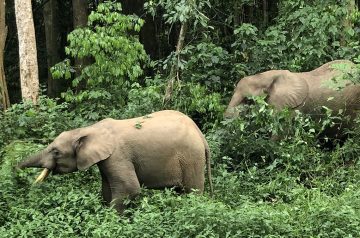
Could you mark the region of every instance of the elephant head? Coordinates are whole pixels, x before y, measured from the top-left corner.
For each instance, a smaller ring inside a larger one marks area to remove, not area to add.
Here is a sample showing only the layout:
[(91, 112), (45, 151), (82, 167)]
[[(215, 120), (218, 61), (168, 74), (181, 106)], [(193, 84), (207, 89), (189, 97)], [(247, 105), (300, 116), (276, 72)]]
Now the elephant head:
[(245, 77), (239, 81), (234, 91), (234, 93), (224, 115), (227, 118), (233, 117), (239, 115), (236, 106), (249, 103), (248, 97), (253, 96), (265, 96), (268, 103), (272, 105), (277, 109), (281, 109), (285, 107), (295, 108), (303, 104), (308, 94), (309, 89), (306, 81), (302, 77), (298, 77), (297, 75), (286, 70), (273, 70), (246, 77)]
[(61, 174), (73, 172), (79, 170), (85, 170), (94, 164), (106, 159), (110, 157), (114, 149), (112, 142), (111, 135), (107, 128), (99, 128), (87, 127), (61, 133), (55, 140), (42, 151), (34, 155), (19, 163), (18, 166), (21, 169), (28, 167), (32, 167), (45, 168), (36, 181), (36, 182), (41, 181), (48, 175), (51, 170), (54, 174)]

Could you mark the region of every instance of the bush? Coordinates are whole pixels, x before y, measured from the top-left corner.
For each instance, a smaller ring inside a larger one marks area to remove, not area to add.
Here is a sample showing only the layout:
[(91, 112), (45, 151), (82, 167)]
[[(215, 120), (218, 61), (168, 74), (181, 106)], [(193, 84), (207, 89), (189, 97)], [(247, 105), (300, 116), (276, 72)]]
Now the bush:
[(132, 88), (129, 92), (128, 102), (126, 106), (123, 110), (113, 110), (109, 115), (110, 117), (117, 118), (130, 118), (143, 115), (160, 110), (168, 109), (181, 111), (189, 116), (197, 123), (199, 127), (205, 130), (213, 125), (217, 121), (223, 117), (224, 105), (221, 104), (221, 97), (219, 93), (209, 93), (206, 88), (198, 83), (190, 82), (182, 82), (176, 85), (173, 90), (171, 103), (165, 107), (163, 103), (164, 94), (167, 83), (167, 81), (159, 77), (148, 81), (146, 86), (142, 86), (138, 84), (133, 84)]
[(198, 125), (204, 132), (209, 128), (217, 121), (221, 120), (225, 108), (221, 101), (221, 95), (218, 93), (209, 93), (206, 88), (198, 83), (183, 83), (175, 87), (172, 98), (171, 108), (177, 110), (181, 111), (190, 116)]
[(323, 130), (332, 125), (334, 117), (329, 117), (317, 122), (313, 121), (310, 117), (300, 114), (302, 113), (284, 110), (280, 112), (276, 112), (261, 98), (253, 98), (257, 103), (243, 106), (242, 111), (245, 113), (236, 118), (223, 121), (217, 126), (207, 136), (209, 143), (212, 147), (214, 156), (218, 161), (213, 162), (216, 164), (227, 164), (229, 171), (238, 171), (240, 174), (245, 173), (244, 178), (250, 174), (254, 179), (250, 184), (267, 182), (278, 179), (284, 184), (288, 184), (286, 180), (293, 182), (300, 183), (310, 188), (319, 186), (319, 183), (313, 181), (332, 173), (340, 166), (357, 164), (358, 158), (356, 154), (360, 152), (359, 147), (356, 142), (360, 136), (354, 132), (352, 136), (347, 140), (343, 146), (337, 144), (330, 150), (319, 140)]
[(316, 132), (320, 133), (319, 128), (311, 119), (297, 112), (293, 112), (290, 110), (285, 110), (278, 112), (264, 101), (264, 98), (259, 97), (255, 97), (249, 100), (254, 100), (254, 104), (241, 106), (241, 116), (223, 121), (211, 132), (212, 140), (218, 140), (222, 142), (221, 149), (223, 155), (230, 156), (233, 160), (234, 166), (239, 165), (243, 166), (245, 163), (249, 165), (256, 164), (262, 168), (262, 165), (267, 166), (273, 162), (277, 156), (281, 154), (287, 146), (295, 145), (298, 147), (302, 145), (317, 148)]
[(44, 143), (49, 142), (55, 138), (60, 132), (87, 124), (87, 122), (82, 119), (77, 117), (75, 113), (68, 111), (68, 104), (64, 103), (60, 103), (56, 100), (41, 96), (39, 99), (38, 105), (34, 105), (29, 101), (18, 104), (13, 104), (11, 108), (7, 110), (4, 114), (0, 114), (0, 148), (13, 140), (20, 139), (35, 140)]
[(225, 49), (212, 43), (201, 42), (195, 45), (189, 45), (184, 48), (181, 53), (183, 60), (181, 66), (182, 71), (181, 76), (183, 81), (198, 83), (206, 87), (207, 91), (212, 92), (217, 92), (227, 96), (232, 93), (234, 84), (238, 79), (238, 75), (245, 74), (242, 70), (243, 65), (234, 63), (232, 61), (232, 55), (228, 53)]

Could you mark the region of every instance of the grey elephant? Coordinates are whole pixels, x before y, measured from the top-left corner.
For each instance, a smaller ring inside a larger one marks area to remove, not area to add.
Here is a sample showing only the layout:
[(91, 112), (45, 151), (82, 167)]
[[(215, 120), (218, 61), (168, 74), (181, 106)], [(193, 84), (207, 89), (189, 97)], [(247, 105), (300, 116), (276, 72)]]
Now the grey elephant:
[[(336, 124), (336, 126), (328, 129), (326, 135), (333, 138), (337, 138), (342, 136), (343, 128), (348, 128), (352, 126), (352, 122), (360, 108), (360, 84), (355, 84), (344, 76), (347, 72), (356, 70), (355, 64), (350, 61), (344, 60), (336, 60), (327, 63), (318, 68), (308, 72), (296, 73), (285, 70), (272, 70), (250, 76), (245, 77), (238, 82), (233, 95), (224, 115), (225, 117), (230, 118), (238, 115), (239, 111), (236, 106), (248, 103), (248, 97), (264, 95), (269, 104), (280, 110), (286, 107), (292, 109), (301, 111), (303, 113), (311, 115), (315, 119), (321, 119), (324, 115), (323, 105), (336, 113), (342, 111), (344, 116), (348, 116), (350, 119), (348, 123), (344, 122)], [(331, 80), (337, 80), (342, 86), (340, 89), (331, 87)]]
[(113, 205), (120, 214), (125, 207), (122, 201), (127, 197), (132, 198), (140, 192), (141, 185), (150, 188), (179, 187), (183, 192), (188, 193), (194, 190), (201, 194), (204, 190), (205, 168), (206, 166), (210, 187), (212, 193), (210, 158), (210, 153), (208, 144), (198, 127), (189, 117), (178, 111), (166, 110), (153, 113), (147, 116), (124, 120), (105, 119), (90, 126), (63, 132), (41, 152), (26, 159), (18, 164), (18, 168), (34, 167), (45, 168), (36, 181), (42, 181), (51, 171), (55, 174), (69, 173), (79, 170), (85, 170), (97, 163), (102, 179), (102, 196), (105, 201)]

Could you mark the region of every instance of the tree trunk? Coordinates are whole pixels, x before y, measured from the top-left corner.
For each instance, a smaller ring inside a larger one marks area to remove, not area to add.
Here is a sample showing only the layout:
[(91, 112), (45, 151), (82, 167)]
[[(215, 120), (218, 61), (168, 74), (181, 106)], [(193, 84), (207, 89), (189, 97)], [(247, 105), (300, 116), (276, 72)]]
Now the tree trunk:
[(143, 8), (145, 0), (121, 0), (122, 7), (123, 13), (128, 15), (131, 14), (135, 14), (139, 16), (145, 20), (145, 22), (140, 32), (140, 41), (144, 46), (146, 53), (149, 54), (151, 59), (159, 59), (160, 56), (158, 52), (159, 45), (158, 44), (156, 29), (156, 17), (155, 19), (150, 15), (145, 13)]
[(267, 26), (269, 21), (268, 6), (268, 2), (267, 0), (263, 0), (263, 24), (265, 28)]
[(235, 28), (239, 27), (242, 22), (241, 15), (242, 17), (242, 11), (243, 7), (241, 3), (240, 2), (236, 2), (234, 5), (234, 26)]
[(180, 31), (176, 48), (176, 53), (177, 59), (172, 65), (169, 76), (169, 81), (168, 83), (163, 101), (163, 106), (167, 106), (166, 105), (171, 99), (172, 94), (174, 85), (176, 79), (180, 81), (178, 64), (180, 61), (180, 53), (183, 47), (188, 26), (188, 22), (183, 22), (185, 23), (182, 23)]
[(352, 28), (353, 26), (353, 22), (351, 20), (351, 15), (353, 14), (357, 7), (355, 1), (356, 0), (347, 0), (347, 15), (344, 21), (344, 24), (345, 28)]
[(4, 67), (4, 51), (7, 34), (7, 27), (5, 23), (5, 0), (1, 0), (0, 3), (0, 98), (1, 102), (0, 107), (2, 107), (4, 111), (5, 110), (10, 106), (10, 104), (6, 81)]
[[(347, 7), (347, 13), (343, 21), (343, 26), (345, 31), (346, 31), (350, 28), (353, 28), (353, 24), (351, 20), (351, 16), (354, 11), (355, 11), (356, 7), (356, 5), (355, 0), (348, 0), (346, 1)], [(346, 46), (348, 38), (347, 40), (346, 36), (347, 36), (346, 34), (342, 34), (342, 35), (340, 39), (340, 45), (342, 46)]]
[[(50, 0), (45, 3), (43, 10), (44, 21), (45, 25), (46, 46), (47, 56), (47, 63), (48, 69), (60, 61), (59, 49), (61, 36), (60, 36), (58, 10), (58, 0)], [(48, 70), (48, 80), (47, 82), (48, 96), (53, 97), (58, 97), (60, 93), (61, 89), (61, 81), (53, 79), (51, 75), (50, 70)]]
[(255, 23), (256, 21), (256, 19), (254, 17), (255, 6), (254, 5), (250, 5), (249, 7), (248, 5), (248, 18), (247, 22), (250, 23)]
[[(88, 11), (88, 4), (87, 0), (72, 0), (73, 14), (73, 27), (74, 29), (84, 27), (87, 25)], [(90, 60), (87, 58), (76, 58), (75, 60), (75, 64), (76, 76), (80, 75), (83, 68), (87, 65), (88, 65)], [(84, 85), (79, 86), (83, 88)]]
[(19, 48), (20, 74), (20, 78), (22, 98), (25, 100), (30, 100), (36, 105), (38, 101), (39, 91), (39, 82), (37, 56), (35, 34), (33, 18), (31, 0), (15, 0), (15, 10), (17, 30), (18, 34)]

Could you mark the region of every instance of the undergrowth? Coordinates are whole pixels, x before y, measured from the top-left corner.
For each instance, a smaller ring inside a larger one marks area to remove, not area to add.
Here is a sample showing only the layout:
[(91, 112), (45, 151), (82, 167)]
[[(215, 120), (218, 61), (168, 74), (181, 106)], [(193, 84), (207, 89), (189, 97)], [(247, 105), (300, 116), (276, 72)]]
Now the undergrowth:
[[(206, 133), (212, 152), (213, 181), (216, 194), (210, 198), (208, 191), (203, 195), (180, 195), (171, 190), (151, 190), (143, 188), (141, 194), (133, 201), (129, 201), (124, 215), (119, 217), (113, 209), (106, 206), (100, 196), (101, 185), (99, 173), (95, 167), (86, 172), (78, 172), (62, 176), (50, 176), (44, 183), (37, 185), (32, 184), (39, 169), (17, 170), (16, 164), (27, 156), (43, 148), (49, 140), (24, 140), (19, 133), (6, 134), (6, 138), (13, 137), (12, 142), (2, 147), (2, 156), (0, 163), (0, 237), (200, 237), (355, 237), (360, 235), (359, 198), (360, 194), (359, 179), (360, 169), (357, 158), (359, 151), (357, 130), (342, 146), (336, 146), (330, 150), (322, 148), (317, 139), (314, 122), (301, 115), (291, 119), (286, 111), (277, 114), (259, 99), (259, 103), (251, 106), (249, 116), (216, 124)], [(62, 126), (53, 125), (38, 132), (48, 136), (47, 130), (62, 130)], [(25, 107), (16, 115), (20, 118), (28, 114), (29, 108)], [(282, 134), (282, 140), (272, 140), (270, 136), (275, 133)], [(18, 120), (11, 109), (8, 120)], [(293, 128), (302, 128), (294, 133)], [(28, 128), (29, 124), (25, 123), (23, 127)], [(50, 115), (57, 112), (49, 110)], [(64, 116), (64, 120), (72, 120)]]

